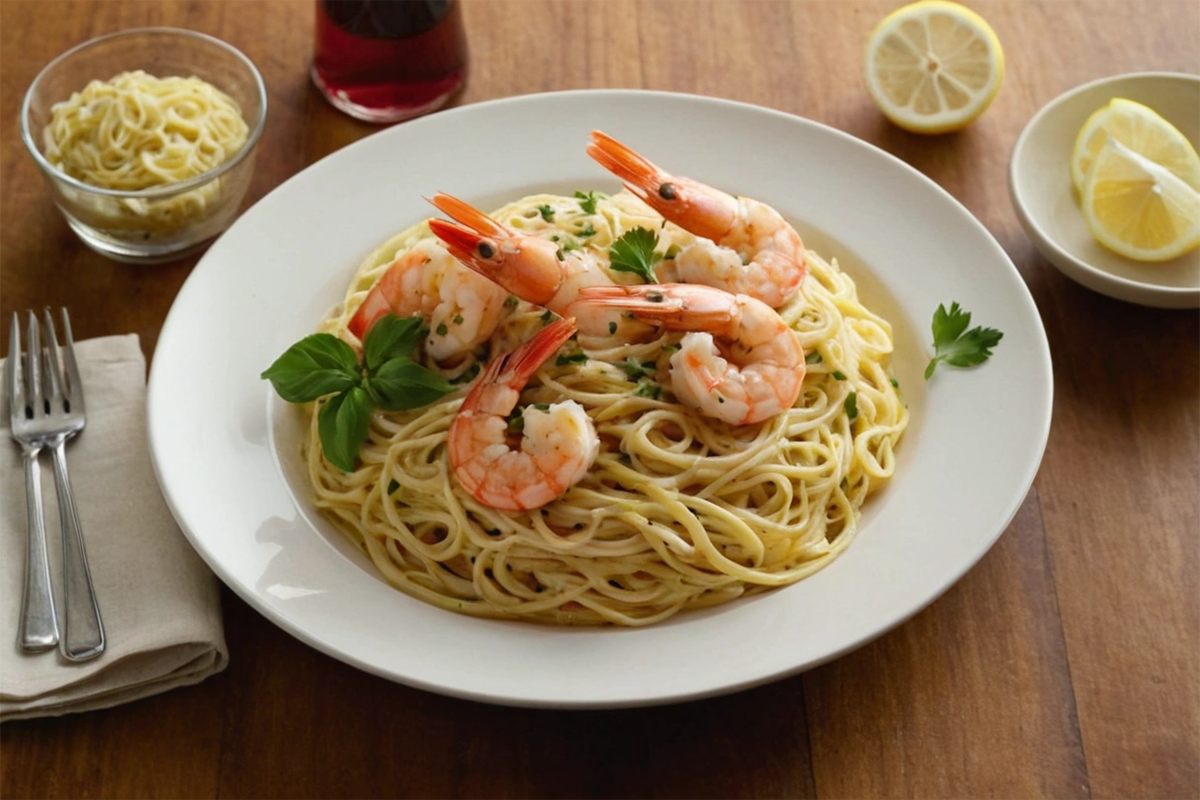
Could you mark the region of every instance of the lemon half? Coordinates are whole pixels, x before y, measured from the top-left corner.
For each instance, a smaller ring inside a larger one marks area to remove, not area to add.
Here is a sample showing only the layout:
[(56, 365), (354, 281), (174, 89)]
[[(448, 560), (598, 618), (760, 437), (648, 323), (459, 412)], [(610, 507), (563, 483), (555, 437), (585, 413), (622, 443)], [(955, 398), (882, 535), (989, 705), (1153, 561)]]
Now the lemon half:
[(1071, 176), (1076, 190), (1082, 192), (1095, 159), (1110, 137), (1134, 152), (1167, 169), (1194, 189), (1200, 191), (1200, 157), (1187, 138), (1176, 128), (1154, 111), (1146, 106), (1124, 98), (1114, 98), (1110, 103), (1093, 113), (1081, 128), (1074, 145), (1071, 162)]
[(1092, 163), (1083, 188), (1081, 205), (1088, 228), (1100, 244), (1123, 256), (1140, 261), (1155, 262), (1173, 259), (1200, 246), (1200, 193), (1172, 171), (1111, 138), (1101, 146)]
[(945, 0), (922, 0), (896, 10), (883, 19), (869, 37), (864, 60), (865, 79), (869, 92), (883, 113), (898, 126), (912, 132), (928, 134), (943, 133), (961, 129), (979, 117), (995, 98), (1004, 76), (1004, 55), (996, 34), (984, 19), (964, 6)]

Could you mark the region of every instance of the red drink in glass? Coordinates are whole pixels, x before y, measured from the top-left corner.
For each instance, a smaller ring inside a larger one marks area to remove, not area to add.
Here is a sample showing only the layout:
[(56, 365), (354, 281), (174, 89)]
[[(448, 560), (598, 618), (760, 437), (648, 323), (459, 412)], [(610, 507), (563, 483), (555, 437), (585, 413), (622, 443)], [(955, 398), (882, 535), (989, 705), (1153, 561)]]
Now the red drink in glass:
[(464, 84), (467, 70), (467, 47), (459, 0), (317, 0), (315, 50), (311, 78), (332, 105), (357, 118), (376, 123), (392, 123), (437, 110)]

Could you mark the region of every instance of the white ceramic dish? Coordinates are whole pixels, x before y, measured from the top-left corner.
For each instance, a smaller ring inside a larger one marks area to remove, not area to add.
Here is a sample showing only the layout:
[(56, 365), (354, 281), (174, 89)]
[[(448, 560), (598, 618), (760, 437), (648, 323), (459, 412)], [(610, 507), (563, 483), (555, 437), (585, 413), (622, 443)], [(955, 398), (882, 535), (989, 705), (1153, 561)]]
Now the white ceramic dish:
[[(460, 108), (380, 132), (307, 168), (249, 210), (204, 256), (179, 294), (161, 333), (149, 384), (149, 431), (154, 464), (168, 503), (193, 545), (223, 580), (264, 615), (310, 645), (365, 670), (435, 692), (505, 704), (566, 707), (628, 706), (697, 698), (756, 685), (832, 659), (902, 622), (946, 590), (984, 554), (1012, 519), (1034, 478), (1048, 434), (1052, 391), (1048, 344), (1033, 299), (1003, 250), (969, 213), (936, 185), (895, 158), (838, 131), (784, 113), (715, 99), (647, 92), (598, 91), (526, 96)], [(603, 128), (681, 173), (770, 202), (799, 223), (807, 241), (857, 277), (865, 299), (894, 323), (897, 343), (896, 372), (912, 411), (912, 424), (900, 448), (898, 478), (869, 503), (860, 536), (840, 559), (818, 574), (786, 589), (712, 609), (682, 614), (649, 629), (558, 628), (464, 617), (425, 605), (386, 585), (363, 557), (313, 511), (300, 471), (296, 419), (258, 374), (338, 301), (359, 260), (391, 234), (432, 213), (422, 197), (444, 189), (486, 208), (534, 191), (617, 190), (617, 183), (583, 153), (591, 128)], [(927, 385), (920, 376), (930, 353), (928, 326), (936, 306), (955, 300), (975, 314), (975, 322), (1003, 329), (1006, 336), (987, 365), (966, 372), (943, 367)]]
[(1016, 143), (1010, 160), (1009, 181), (1013, 204), (1026, 233), (1044, 257), (1067, 276), (1085, 286), (1110, 297), (1148, 306), (1167, 308), (1200, 308), (1200, 250), (1170, 261), (1157, 264), (1142, 263), (1122, 257), (1101, 246), (1089, 232), (1072, 191), (1069, 162), (1077, 134), (1088, 117), (1115, 97), (1127, 98), (1151, 107), (1200, 146), (1200, 76), (1171, 73), (1142, 73), (1103, 78), (1068, 91), (1045, 106), (1028, 123)]

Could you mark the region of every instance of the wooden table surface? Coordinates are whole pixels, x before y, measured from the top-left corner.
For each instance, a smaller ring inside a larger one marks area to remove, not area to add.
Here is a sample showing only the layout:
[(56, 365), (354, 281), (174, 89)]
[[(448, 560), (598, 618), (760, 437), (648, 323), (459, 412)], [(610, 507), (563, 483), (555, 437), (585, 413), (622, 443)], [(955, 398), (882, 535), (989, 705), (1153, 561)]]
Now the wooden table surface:
[[(1056, 386), (1052, 431), (1038, 478), (1013, 523), (981, 563), (923, 613), (870, 645), (807, 673), (732, 696), (660, 708), (572, 713), (495, 707), (436, 696), (367, 675), (299, 643), (225, 590), (222, 601), (232, 662), (226, 671), (196, 686), (109, 710), (4, 725), (0, 743), (0, 792), (5, 797), (732, 796), (859, 797), (1200, 797), (1200, 513), (1200, 332), (1197, 312), (1144, 309), (1095, 294), (1067, 280), (1039, 256), (1018, 225), (1006, 186), (1007, 160), (1020, 129), (1038, 108), (1066, 89), (1103, 76), (1146, 69), (1200, 73), (1200, 12), (1196, 3), (1071, 0), (970, 2), (995, 27), (1008, 55), (1007, 80), (993, 107), (965, 133), (937, 138), (911, 136), (884, 122), (861, 84), (859, 59), (868, 32), (898, 2), (709, 2), (469, 0), (465, 8), (473, 70), (460, 104), (555, 89), (637, 87), (711, 95), (774, 107), (840, 128), (904, 159), (947, 189), (985, 224), (1015, 262), (1041, 312), (1053, 354)], [(249, 200), (256, 200), (308, 164), (376, 130), (332, 110), (308, 82), (314, 5), (306, 0), (191, 2), (4, 0), (0, 5), (0, 254), (3, 313), (48, 303), (70, 306), (79, 338), (136, 331), (151, 356), (165, 315), (197, 258), (151, 268), (106, 261), (80, 244), (62, 220), (18, 136), (21, 96), (43, 64), (70, 46), (105, 32), (151, 24), (192, 28), (220, 37), (246, 52), (264, 73), (271, 107)]]

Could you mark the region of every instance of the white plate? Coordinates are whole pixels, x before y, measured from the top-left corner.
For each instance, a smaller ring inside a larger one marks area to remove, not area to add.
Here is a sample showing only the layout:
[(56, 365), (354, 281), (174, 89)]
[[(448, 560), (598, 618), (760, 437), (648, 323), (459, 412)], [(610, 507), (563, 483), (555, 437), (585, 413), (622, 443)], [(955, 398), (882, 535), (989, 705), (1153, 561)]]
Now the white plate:
[[(161, 333), (149, 385), (149, 434), (155, 467), (168, 502), (186, 535), (216, 573), (258, 611), (310, 645), (369, 672), (431, 691), (504, 704), (568, 707), (639, 705), (696, 698), (756, 685), (822, 663), (865, 643), (914, 614), (948, 588), (986, 552), (1015, 514), (1034, 478), (1048, 434), (1052, 391), (1048, 345), (1035, 305), (1013, 265), (983, 226), (945, 192), (904, 163), (846, 134), (787, 114), (721, 100), (650, 92), (596, 91), (526, 96), (451, 110), (386, 130), (332, 155), (292, 178), (250, 209), (206, 254), (183, 287)], [(859, 282), (866, 299), (894, 323), (897, 341), (896, 374), (913, 413), (894, 483), (870, 501), (860, 536), (832, 566), (794, 586), (713, 609), (682, 614), (647, 629), (560, 628), (468, 618), (425, 605), (384, 584), (369, 563), (314, 513), (298, 474), (295, 420), (258, 374), (337, 302), (359, 261), (381, 241), (432, 212), (422, 197), (443, 189), (486, 208), (535, 191), (617, 190), (617, 182), (583, 153), (593, 127), (616, 135), (676, 172), (767, 201), (798, 222), (807, 243), (839, 261)], [(930, 352), (929, 321), (938, 304), (953, 300), (1006, 334), (990, 362), (972, 371), (941, 368), (927, 385), (920, 376)]]
[(1049, 103), (1031, 119), (1016, 142), (1010, 161), (1009, 184), (1015, 210), (1030, 239), (1047, 260), (1070, 278), (1091, 289), (1114, 298), (1152, 307), (1173, 308), (1200, 308), (1200, 250), (1163, 263), (1142, 263), (1123, 257), (1103, 247), (1091, 236), (1072, 191), (1070, 161), (1077, 134), (1088, 117), (1115, 97), (1123, 97), (1151, 107), (1191, 139), (1193, 145), (1200, 147), (1200, 76), (1171, 73), (1137, 73), (1101, 79), (1072, 89)]

